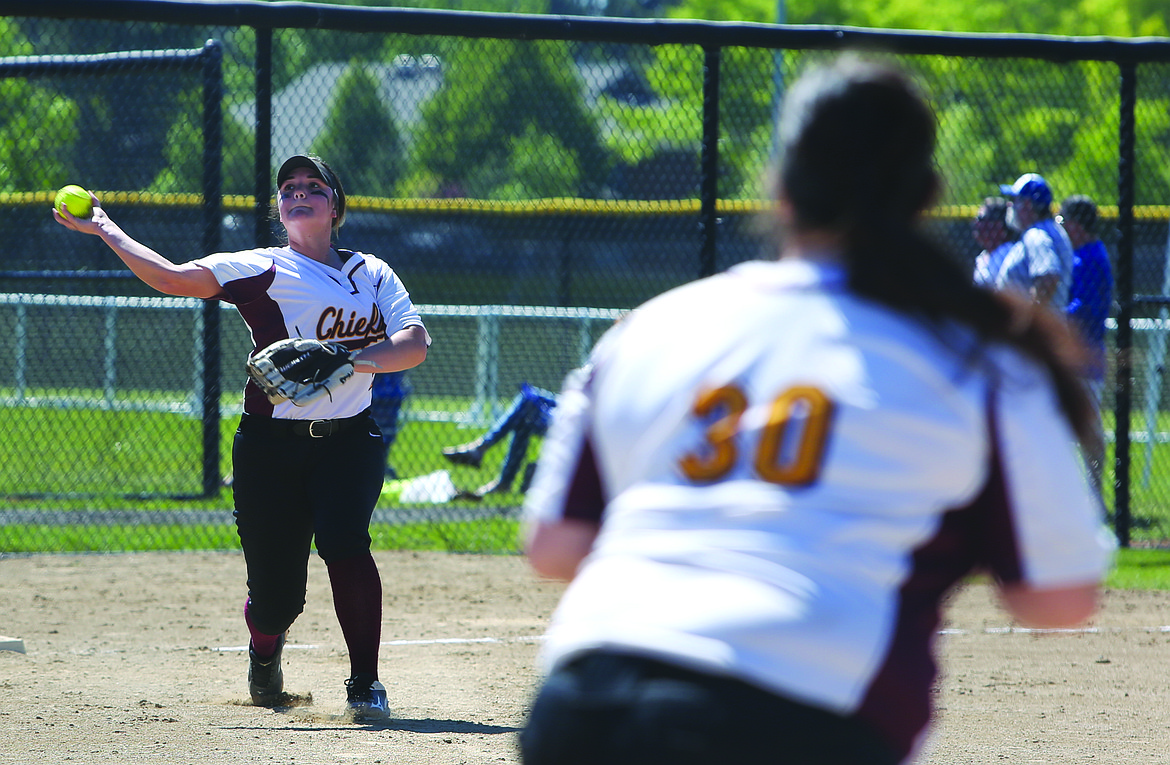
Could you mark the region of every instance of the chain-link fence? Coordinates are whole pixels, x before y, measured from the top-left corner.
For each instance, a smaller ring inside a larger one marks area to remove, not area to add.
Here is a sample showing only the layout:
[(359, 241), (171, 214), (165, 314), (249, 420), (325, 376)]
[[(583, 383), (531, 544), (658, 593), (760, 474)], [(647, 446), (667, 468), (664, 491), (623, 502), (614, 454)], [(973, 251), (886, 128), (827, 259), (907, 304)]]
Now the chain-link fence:
[[(760, 181), (769, 162), (776, 105), (788, 83), (810, 63), (850, 46), (885, 52), (917, 73), (937, 110), (940, 126), (938, 162), (948, 185), (930, 226), (968, 266), (979, 251), (970, 228), (982, 201), (1025, 171), (1042, 172), (1058, 198), (1085, 193), (1097, 202), (1116, 281), (1105, 404), (1109, 449), (1104, 496), (1124, 540), (1170, 537), (1170, 396), (1161, 385), (1166, 342), (1167, 214), (1170, 184), (1170, 43), (910, 34), (754, 25), (472, 14), (298, 4), (58, 2), (50, 9), (18, 0), (0, 22), (0, 423), (0, 551), (233, 546), (229, 456), (250, 340), (235, 311), (200, 301), (162, 298), (131, 276), (103, 243), (56, 226), (48, 212), (55, 188), (73, 182), (94, 190), (125, 231), (177, 262), (276, 242), (270, 210), (274, 167), (292, 153), (317, 152), (339, 171), (350, 199), (339, 246), (377, 254), (399, 272), (436, 341), (428, 359), (390, 391), (382, 409), (397, 412), (386, 485), (374, 522), (375, 545), (514, 550), (516, 513), (525, 486), (521, 469), (506, 490), (476, 501), (451, 494), (491, 482), (505, 467), (506, 445), (490, 450), (479, 466), (450, 462), (440, 450), (472, 440), (506, 412), (524, 383), (554, 391), (616, 316), (664, 289), (763, 254), (756, 221), (766, 204)], [(529, 461), (539, 450), (538, 433), (525, 452)]]

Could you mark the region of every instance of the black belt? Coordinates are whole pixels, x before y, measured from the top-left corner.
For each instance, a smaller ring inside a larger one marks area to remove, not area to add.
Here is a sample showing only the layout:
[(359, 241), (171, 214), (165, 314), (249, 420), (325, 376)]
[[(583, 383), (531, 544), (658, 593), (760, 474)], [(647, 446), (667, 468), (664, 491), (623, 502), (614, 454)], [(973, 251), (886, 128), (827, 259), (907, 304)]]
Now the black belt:
[(334, 435), (361, 427), (368, 427), (370, 419), (368, 409), (350, 418), (307, 420), (278, 419), (246, 414), (242, 415), (241, 428), (254, 428), (261, 429), (272, 435), (320, 438)]

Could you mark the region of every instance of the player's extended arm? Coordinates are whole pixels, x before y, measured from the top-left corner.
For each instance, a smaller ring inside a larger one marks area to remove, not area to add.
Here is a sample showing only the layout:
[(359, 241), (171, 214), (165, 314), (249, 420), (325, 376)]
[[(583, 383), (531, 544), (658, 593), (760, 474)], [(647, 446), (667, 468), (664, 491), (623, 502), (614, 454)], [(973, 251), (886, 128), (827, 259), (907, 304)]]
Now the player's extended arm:
[(1094, 584), (1070, 587), (1038, 589), (1024, 585), (1007, 585), (1000, 589), (1001, 600), (1011, 615), (1026, 626), (1055, 629), (1074, 627), (1083, 623), (1097, 610), (1100, 589)]
[(569, 582), (574, 578), (581, 562), (589, 554), (600, 528), (596, 522), (573, 519), (566, 519), (555, 522), (539, 522), (532, 528), (527, 541), (525, 552), (533, 569), (542, 576)]
[(215, 297), (222, 293), (222, 289), (214, 275), (209, 269), (193, 263), (175, 264), (150, 248), (127, 235), (103, 210), (97, 197), (91, 194), (93, 209), (92, 217), (88, 220), (75, 217), (65, 209), (53, 209), (54, 218), (60, 224), (82, 233), (99, 236), (118, 256), (136, 276), (149, 286), (165, 294), (206, 299)]
[(430, 339), (425, 329), (418, 325), (412, 325), (396, 332), (387, 339), (364, 348), (352, 358), (356, 370), (360, 372), (377, 373), (394, 372), (412, 368), (422, 363), (426, 358)]

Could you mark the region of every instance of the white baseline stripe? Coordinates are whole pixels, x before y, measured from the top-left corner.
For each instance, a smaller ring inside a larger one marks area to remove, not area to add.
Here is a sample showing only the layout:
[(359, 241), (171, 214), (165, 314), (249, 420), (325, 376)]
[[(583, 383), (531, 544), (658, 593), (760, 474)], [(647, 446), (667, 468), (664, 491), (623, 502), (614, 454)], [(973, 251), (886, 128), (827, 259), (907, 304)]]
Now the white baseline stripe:
[[(975, 630), (959, 628), (945, 628), (938, 631), (939, 635), (1008, 634), (1086, 634), (1117, 633), (1129, 631), (1137, 631), (1151, 633), (1170, 633), (1170, 624), (1156, 627), (1117, 628), (1088, 627), (1082, 628), (1052, 629), (1016, 627), (989, 627)], [(546, 638), (542, 635), (502, 638), (491, 637), (469, 638), (398, 639), (383, 641), (379, 645), (389, 646), (516, 643), (528, 643), (541, 642)], [(241, 652), (249, 650), (247, 645), (213, 648), (209, 650), (225, 652)], [(306, 644), (286, 644), (285, 649), (317, 649), (318, 645)]]
[[(424, 639), (403, 639), (383, 641), (379, 645), (388, 646), (458, 644), (524, 643), (539, 642), (544, 640), (543, 634), (533, 636), (518, 636), (507, 638), (484, 637), (480, 638), (446, 638)], [(209, 650), (220, 652), (246, 652), (249, 647), (245, 645), (213, 648)], [(311, 644), (286, 644), (285, 649), (316, 649), (320, 646)]]
[(462, 644), (487, 643), (521, 643), (540, 642), (545, 638), (542, 634), (538, 636), (520, 636), (508, 638), (496, 638), (492, 637), (478, 638), (445, 638), (409, 640), (405, 639), (382, 641), (381, 645), (399, 646), (404, 645)]
[[(248, 644), (243, 646), (232, 646), (212, 648), (209, 650), (220, 652), (246, 652), (249, 648)], [(311, 644), (286, 644), (284, 647), (285, 650), (296, 649), (317, 649), (319, 646)]]
[(1115, 633), (1130, 631), (1138, 631), (1150, 633), (1165, 633), (1170, 632), (1170, 625), (1156, 627), (1116, 628), (1089, 627), (1079, 628), (1036, 628), (1014, 627), (989, 627), (977, 630), (973, 630), (957, 628), (948, 628), (939, 630), (939, 635), (997, 634), (1082, 634)]

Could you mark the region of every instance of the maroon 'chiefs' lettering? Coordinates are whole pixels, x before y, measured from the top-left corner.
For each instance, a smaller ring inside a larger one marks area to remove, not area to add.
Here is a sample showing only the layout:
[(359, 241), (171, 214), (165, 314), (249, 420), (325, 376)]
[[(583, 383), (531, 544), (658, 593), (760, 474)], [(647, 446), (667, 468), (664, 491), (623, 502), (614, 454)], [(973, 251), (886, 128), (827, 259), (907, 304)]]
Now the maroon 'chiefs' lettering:
[(350, 311), (347, 317), (343, 309), (329, 307), (323, 311), (317, 324), (316, 331), (318, 339), (339, 341), (357, 339), (366, 339), (362, 346), (385, 339), (386, 323), (377, 305), (373, 304), (369, 317), (358, 317), (357, 311)]

